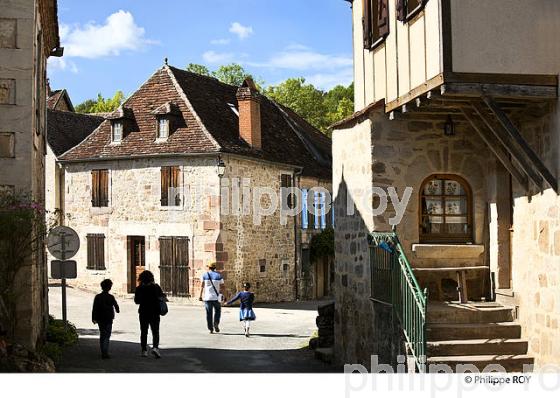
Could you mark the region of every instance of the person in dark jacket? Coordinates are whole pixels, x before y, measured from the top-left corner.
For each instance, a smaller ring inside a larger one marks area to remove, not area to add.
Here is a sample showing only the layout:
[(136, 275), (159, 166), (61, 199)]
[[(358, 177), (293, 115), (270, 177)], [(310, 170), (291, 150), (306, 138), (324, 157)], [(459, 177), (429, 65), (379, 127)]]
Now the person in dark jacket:
[(160, 319), (160, 302), (165, 299), (165, 295), (159, 285), (155, 283), (153, 274), (149, 271), (144, 271), (138, 276), (139, 284), (135, 292), (134, 302), (139, 305), (139, 317), (141, 333), (141, 343), (142, 357), (148, 357), (148, 351), (147, 341), (148, 333), (148, 329), (151, 329), (153, 339), (152, 354), (157, 358), (161, 358), (161, 354), (159, 350), (159, 341), (160, 337), (159, 333)]
[(92, 322), (98, 325), (100, 333), (100, 347), (103, 360), (104, 359), (109, 359), (109, 344), (112, 331), (112, 326), (115, 314), (121, 312), (114, 296), (109, 293), (113, 284), (110, 279), (105, 279), (100, 284), (102, 292), (96, 295), (93, 303), (92, 316)]
[(245, 291), (238, 292), (232, 299), (227, 302), (227, 306), (233, 304), (235, 301), (240, 300), (240, 320), (243, 324), (245, 334), (246, 338), (250, 336), (250, 329), (251, 321), (254, 321), (256, 318), (255, 314), (253, 310), (253, 305), (255, 298), (254, 293), (250, 292), (251, 287), (250, 283), (246, 282), (243, 286)]

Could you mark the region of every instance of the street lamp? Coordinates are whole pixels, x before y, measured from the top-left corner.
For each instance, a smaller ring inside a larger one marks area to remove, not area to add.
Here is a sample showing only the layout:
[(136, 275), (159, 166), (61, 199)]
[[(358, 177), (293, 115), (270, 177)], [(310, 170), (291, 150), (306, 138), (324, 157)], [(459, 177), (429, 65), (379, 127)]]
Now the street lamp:
[(220, 155), (217, 160), (217, 173), (220, 178), (224, 176), (225, 172), (226, 166), (224, 162), (221, 158)]

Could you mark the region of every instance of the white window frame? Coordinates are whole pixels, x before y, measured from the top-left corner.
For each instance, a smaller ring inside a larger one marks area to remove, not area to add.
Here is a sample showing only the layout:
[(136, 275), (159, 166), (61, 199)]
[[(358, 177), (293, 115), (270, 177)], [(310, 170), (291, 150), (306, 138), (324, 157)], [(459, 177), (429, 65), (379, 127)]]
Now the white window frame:
[[(155, 137), (159, 140), (166, 140), (169, 138), (170, 128), (170, 123), (169, 118), (165, 117), (162, 117), (157, 119), (157, 137)], [(166, 136), (162, 135), (162, 123), (163, 121), (166, 127)]]
[[(121, 143), (123, 138), (124, 124), (121, 120), (116, 120), (111, 123), (111, 138), (113, 143)], [(116, 131), (116, 125), (120, 126), (120, 136), (117, 140)]]

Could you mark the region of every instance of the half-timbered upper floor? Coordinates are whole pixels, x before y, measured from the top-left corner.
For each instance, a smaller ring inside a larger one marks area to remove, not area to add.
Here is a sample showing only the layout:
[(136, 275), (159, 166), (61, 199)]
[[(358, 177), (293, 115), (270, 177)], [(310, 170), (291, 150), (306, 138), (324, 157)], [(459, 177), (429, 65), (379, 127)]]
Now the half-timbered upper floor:
[(555, 76), (560, 72), (560, 41), (554, 39), (560, 36), (560, 2), (553, 0), (352, 0), (353, 25), (355, 96), (356, 112), (380, 100), (385, 100), (387, 113), (396, 109), (418, 97), (446, 83), (487, 83), (541, 86), (552, 86), (556, 84)]

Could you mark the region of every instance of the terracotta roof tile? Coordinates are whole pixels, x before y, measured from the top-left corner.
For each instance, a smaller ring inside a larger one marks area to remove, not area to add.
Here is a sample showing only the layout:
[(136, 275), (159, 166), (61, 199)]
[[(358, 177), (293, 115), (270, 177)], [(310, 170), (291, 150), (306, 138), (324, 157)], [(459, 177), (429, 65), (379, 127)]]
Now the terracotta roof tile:
[(50, 147), (56, 156), (59, 156), (80, 143), (99, 126), (104, 119), (100, 117), (93, 116), (64, 111), (60, 111), (48, 109), (47, 114), (47, 122), (48, 126), (47, 135), (47, 140)]

